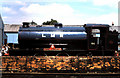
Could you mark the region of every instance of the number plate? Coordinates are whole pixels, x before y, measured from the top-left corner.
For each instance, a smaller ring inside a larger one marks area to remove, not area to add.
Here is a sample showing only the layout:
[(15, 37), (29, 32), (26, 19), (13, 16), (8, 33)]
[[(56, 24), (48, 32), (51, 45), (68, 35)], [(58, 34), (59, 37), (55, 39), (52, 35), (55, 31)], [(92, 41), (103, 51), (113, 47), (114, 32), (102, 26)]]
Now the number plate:
[(56, 48), (52, 49), (48, 48), (44, 48), (43, 51), (62, 51), (62, 49), (60, 48)]

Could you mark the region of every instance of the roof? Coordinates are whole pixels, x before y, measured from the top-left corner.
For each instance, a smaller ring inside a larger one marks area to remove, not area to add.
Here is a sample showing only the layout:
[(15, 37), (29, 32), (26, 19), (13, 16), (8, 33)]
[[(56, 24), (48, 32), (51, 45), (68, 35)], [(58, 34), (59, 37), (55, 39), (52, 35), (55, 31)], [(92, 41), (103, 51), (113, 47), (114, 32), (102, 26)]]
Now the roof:
[(109, 25), (107, 24), (85, 24), (85, 27), (109, 27)]
[[(15, 33), (13, 32), (17, 33), (18, 32), (20, 27), (22, 27), (22, 24), (5, 24), (4, 27), (4, 32), (8, 32), (13, 33), (11, 32)], [(65, 27), (69, 27), (67, 26), (72, 27), (81, 27), (83, 25), (64, 25)], [(53, 27), (55, 25), (42, 25), (42, 27)], [(33, 27), (37, 27), (35, 26), (30, 26)]]
[(19, 31), (19, 27), (22, 25), (16, 24), (11, 24), (13, 25), (7, 24), (5, 24), (4, 27), (4, 32), (18, 32)]

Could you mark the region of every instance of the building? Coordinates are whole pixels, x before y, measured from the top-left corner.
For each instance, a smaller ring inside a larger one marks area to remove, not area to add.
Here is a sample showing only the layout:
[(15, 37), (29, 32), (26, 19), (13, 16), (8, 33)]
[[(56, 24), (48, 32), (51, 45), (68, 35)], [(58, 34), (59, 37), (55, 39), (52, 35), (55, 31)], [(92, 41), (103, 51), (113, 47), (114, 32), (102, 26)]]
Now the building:
[(20, 26), (23, 26), (19, 24), (15, 24), (9, 25), (11, 24), (5, 24), (4, 29), (4, 31), (7, 36), (7, 43), (11, 43), (18, 44), (18, 31)]
[(3, 31), (3, 24), (1, 16), (0, 17), (0, 49), (1, 49), (3, 42), (3, 33), (2, 35)]
[(5, 33), (4, 35), (4, 26), (1, 15), (0, 16), (0, 51), (2, 47), (2, 45), (6, 43), (7, 37)]

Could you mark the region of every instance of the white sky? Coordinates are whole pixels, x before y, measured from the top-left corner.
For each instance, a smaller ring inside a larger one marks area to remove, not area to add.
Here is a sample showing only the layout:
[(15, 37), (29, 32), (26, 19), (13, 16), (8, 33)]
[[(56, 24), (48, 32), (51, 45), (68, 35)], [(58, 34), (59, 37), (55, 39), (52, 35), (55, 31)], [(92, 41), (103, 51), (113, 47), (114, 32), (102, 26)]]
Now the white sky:
[(1, 9), (0, 9), (2, 16), (3, 19), (5, 24), (21, 24), (26, 21), (31, 22), (32, 20), (39, 24), (43, 24), (42, 23), (51, 19), (54, 19), (61, 23), (63, 23), (65, 25), (80, 25), (88, 23), (96, 23), (107, 24), (111, 25), (113, 21), (116, 24), (114, 25), (118, 25), (118, 1), (120, 0), (11, 0), (13, 1), (7, 0), (0, 0)]

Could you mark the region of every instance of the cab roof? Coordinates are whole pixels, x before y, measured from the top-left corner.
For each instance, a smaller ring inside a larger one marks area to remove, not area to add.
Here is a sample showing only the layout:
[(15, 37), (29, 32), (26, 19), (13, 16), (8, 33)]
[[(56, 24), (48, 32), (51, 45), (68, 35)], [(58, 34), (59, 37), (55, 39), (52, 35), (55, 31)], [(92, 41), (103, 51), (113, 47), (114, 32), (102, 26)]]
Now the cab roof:
[(86, 24), (83, 26), (88, 27), (111, 27), (107, 24)]

